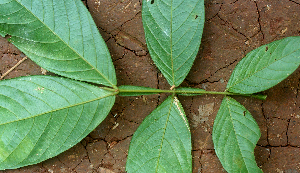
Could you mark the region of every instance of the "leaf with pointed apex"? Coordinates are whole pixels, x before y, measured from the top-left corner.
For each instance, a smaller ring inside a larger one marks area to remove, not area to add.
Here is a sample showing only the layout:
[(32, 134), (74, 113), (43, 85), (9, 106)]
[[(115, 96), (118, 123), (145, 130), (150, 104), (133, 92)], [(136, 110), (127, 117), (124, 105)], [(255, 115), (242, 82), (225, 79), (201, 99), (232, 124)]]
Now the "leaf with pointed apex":
[(89, 12), (80, 0), (47, 0), (43, 1), (23, 0), (2, 0), (0, 3), (0, 32), (2, 36), (6, 35), (10, 35), (9, 41), (19, 48), (23, 52), (40, 66), (47, 70), (73, 79), (91, 82), (105, 85), (115, 87), (116, 83), (116, 77), (114, 67), (108, 50), (105, 43), (100, 34)]
[(258, 167), (255, 160), (254, 151), (256, 144), (260, 137), (260, 131), (258, 126), (256, 122), (251, 115), (249, 111), (247, 111), (245, 107), (240, 104), (231, 97), (226, 96), (223, 100), (215, 120), (213, 128), (213, 140), (215, 151), (225, 170), (230, 173), (235, 172), (252, 173), (256, 173), (263, 172)]
[(152, 58), (159, 69), (166, 78), (168, 82), (171, 86), (175, 85), (176, 86), (180, 85), (187, 75), (190, 70), (199, 49), (205, 20), (204, 15), (205, 11), (204, 6), (204, 0), (191, 0), (187, 1), (183, 0), (158, 0), (152, 1), (148, 0), (144, 0), (142, 13), (143, 19), (143, 24), (145, 32), (147, 45)]
[(116, 93), (110, 92), (85, 83), (63, 78), (44, 76), (30, 76), (0, 81), (0, 170), (16, 168), (37, 163), (57, 155), (78, 143), (104, 120), (114, 103)]
[(247, 54), (245, 58), (240, 61), (235, 68), (228, 82), (227, 86), (227, 90), (234, 93), (249, 94), (260, 92), (268, 89), (276, 85), (280, 82), (286, 78), (295, 71), (298, 67), (300, 63), (300, 37), (288, 37), (281, 40), (275, 41), (266, 45), (260, 47), (254, 50)]
[(180, 172), (185, 173), (192, 172), (191, 135), (187, 120), (182, 107), (178, 99), (174, 96), (170, 96), (149, 115), (145, 119), (134, 134), (130, 144), (129, 152), (126, 165), (126, 170), (128, 173), (137, 172), (145, 172), (149, 173), (156, 172)]

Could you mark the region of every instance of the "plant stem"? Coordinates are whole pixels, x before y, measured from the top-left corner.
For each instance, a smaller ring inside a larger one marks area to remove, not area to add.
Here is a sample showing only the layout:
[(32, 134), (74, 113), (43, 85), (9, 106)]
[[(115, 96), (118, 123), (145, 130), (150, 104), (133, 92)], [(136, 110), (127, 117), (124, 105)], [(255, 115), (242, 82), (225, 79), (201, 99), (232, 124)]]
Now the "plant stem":
[(151, 93), (155, 94), (160, 93), (165, 93), (182, 94), (200, 94), (198, 95), (205, 94), (222, 95), (228, 95), (245, 96), (257, 98), (263, 100), (265, 100), (266, 99), (266, 95), (256, 94), (242, 94), (227, 92), (223, 92), (209, 91), (201, 90), (197, 91), (183, 90), (178, 91), (174, 90), (162, 90), (158, 89), (154, 90), (135, 90), (119, 89), (119, 92), (122, 93)]
[(104, 90), (115, 92), (119, 92), (118, 88), (115, 89), (115, 88), (102, 87), (98, 87)]
[(27, 56), (26, 56), (22, 59), (15, 65), (6, 72), (0, 77), (0, 81), (1, 80), (8, 74), (23, 62), (27, 59)]

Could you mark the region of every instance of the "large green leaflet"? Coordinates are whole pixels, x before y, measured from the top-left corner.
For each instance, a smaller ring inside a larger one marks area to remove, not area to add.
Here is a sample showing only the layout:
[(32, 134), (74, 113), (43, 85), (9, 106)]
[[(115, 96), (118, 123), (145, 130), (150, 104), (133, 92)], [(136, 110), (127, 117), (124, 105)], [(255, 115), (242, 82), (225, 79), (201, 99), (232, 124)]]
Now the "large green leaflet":
[(164, 75), (171, 86), (175, 85), (176, 86), (180, 85), (187, 75), (193, 63), (199, 49), (204, 25), (204, 0), (187, 0), (189, 1), (181, 0), (144, 0), (142, 13), (143, 17), (143, 24), (145, 32), (147, 45), (152, 58), (163, 75)]
[(227, 96), (225, 96), (223, 100), (214, 123), (213, 132), (213, 139), (215, 151), (223, 166), (226, 171), (231, 173), (235, 172), (250, 173), (254, 173), (263, 172), (258, 167), (255, 160), (254, 153), (254, 149), (256, 144), (260, 137), (260, 131), (258, 126), (256, 122), (248, 111), (243, 106), (233, 99)]
[(109, 112), (114, 103), (116, 93), (110, 92), (85, 83), (63, 78), (44, 76), (31, 76), (5, 80), (0, 82), (0, 170), (16, 168), (37, 163), (47, 159), (53, 157), (75, 145), (87, 135), (102, 122)]
[(126, 166), (126, 170), (128, 173), (137, 172), (145, 172), (149, 173), (156, 172), (174, 172), (178, 173), (180, 172), (185, 173), (192, 172), (191, 137), (189, 126), (183, 109), (178, 99), (173, 96), (169, 96), (166, 100), (149, 115), (145, 119), (134, 134), (130, 146)]
[(288, 37), (281, 40), (275, 41), (266, 45), (260, 47), (252, 51), (246, 55), (246, 57), (241, 60), (235, 68), (228, 82), (227, 86), (227, 90), (231, 92), (245, 94), (250, 94), (263, 91), (270, 88), (274, 86), (283, 80), (295, 71), (298, 67), (300, 63), (300, 37)]
[(96, 83), (105, 85), (115, 87), (116, 83), (116, 77), (114, 67), (108, 50), (93, 21), (91, 16), (86, 8), (80, 0), (0, 0), (0, 32), (1, 36), (9, 35), (9, 41), (15, 45), (31, 59), (46, 70), (74, 79)]

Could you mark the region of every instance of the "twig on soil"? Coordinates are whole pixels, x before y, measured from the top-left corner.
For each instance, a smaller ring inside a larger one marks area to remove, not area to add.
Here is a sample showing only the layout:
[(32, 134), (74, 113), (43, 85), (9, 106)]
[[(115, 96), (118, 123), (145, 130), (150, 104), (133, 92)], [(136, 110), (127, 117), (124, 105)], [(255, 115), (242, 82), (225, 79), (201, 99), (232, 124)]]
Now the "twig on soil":
[(8, 74), (23, 62), (27, 59), (27, 56), (26, 56), (22, 59), (15, 65), (6, 72), (0, 77), (0, 81), (1, 80)]

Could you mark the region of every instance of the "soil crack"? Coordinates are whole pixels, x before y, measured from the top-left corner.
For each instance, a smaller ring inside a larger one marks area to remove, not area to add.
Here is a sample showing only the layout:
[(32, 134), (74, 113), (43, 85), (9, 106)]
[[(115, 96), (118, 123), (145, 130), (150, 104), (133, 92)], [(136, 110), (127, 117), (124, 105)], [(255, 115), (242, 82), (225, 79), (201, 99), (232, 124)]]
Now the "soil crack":
[(261, 17), (260, 11), (258, 5), (256, 1), (253, 2), (256, 4), (256, 5), (258, 17), (257, 21), (259, 25), (259, 29), (258, 32), (251, 37), (250, 38), (254, 37), (258, 34), (261, 33), (262, 34), (262, 38), (264, 41), (265, 36), (263, 32), (262, 32)]
[(227, 21), (222, 18), (219, 14), (215, 15), (222, 21), (226, 24), (222, 24), (220, 25), (224, 25), (234, 30), (235, 32), (244, 37), (248, 40), (251, 38), (249, 37), (244, 34), (240, 32), (235, 28), (231, 25), (233, 24), (231, 24)]
[(298, 5), (300, 5), (300, 3), (297, 2), (293, 0), (289, 0), (289, 1), (294, 3)]

